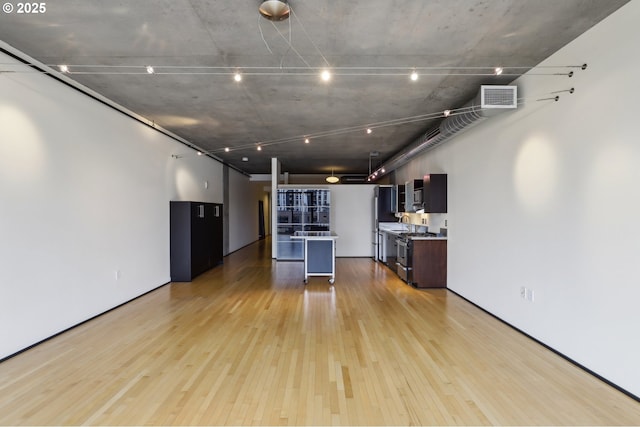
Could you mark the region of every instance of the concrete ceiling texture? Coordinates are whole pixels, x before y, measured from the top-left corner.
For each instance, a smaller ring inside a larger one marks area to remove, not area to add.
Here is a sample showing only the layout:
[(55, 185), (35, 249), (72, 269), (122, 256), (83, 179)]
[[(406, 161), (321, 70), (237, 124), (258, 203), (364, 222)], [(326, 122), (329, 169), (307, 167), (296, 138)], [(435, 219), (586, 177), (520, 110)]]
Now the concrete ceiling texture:
[[(247, 173), (270, 173), (271, 157), (280, 159), (283, 172), (302, 173), (368, 174), (369, 169), (394, 156), (443, 119), (440, 112), (461, 107), (476, 95), (481, 84), (508, 84), (623, 5), (629, 0), (292, 0), (290, 19), (274, 23), (259, 15), (260, 0), (58, 0), (47, 2), (44, 13), (23, 14), (0, 12), (0, 40), (57, 70), (60, 64), (68, 64), (70, 78), (164, 128), (202, 150)], [(332, 72), (329, 82), (319, 78), (323, 68)], [(493, 75), (496, 66), (505, 67), (502, 75)], [(419, 78), (413, 82), (408, 75), (415, 69)], [(236, 71), (242, 74), (242, 81), (234, 81)], [(154, 74), (146, 72), (147, 65), (153, 66)]]

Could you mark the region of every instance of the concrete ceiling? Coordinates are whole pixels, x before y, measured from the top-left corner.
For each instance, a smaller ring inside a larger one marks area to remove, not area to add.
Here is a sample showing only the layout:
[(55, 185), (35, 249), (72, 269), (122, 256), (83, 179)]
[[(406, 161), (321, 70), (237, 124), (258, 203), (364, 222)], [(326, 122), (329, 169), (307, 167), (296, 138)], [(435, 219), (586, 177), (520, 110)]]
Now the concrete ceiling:
[[(337, 174), (368, 174), (370, 151), (380, 152), (372, 159), (373, 167), (394, 155), (438, 123), (439, 117), (408, 122), (407, 118), (460, 107), (475, 96), (480, 84), (508, 84), (527, 68), (499, 76), (491, 75), (492, 67), (533, 67), (627, 2), (623, 0), (289, 0), (293, 11), (290, 20), (274, 23), (258, 16), (259, 0), (58, 0), (46, 3), (46, 13), (25, 15), (0, 13), (0, 39), (46, 65), (70, 64), (69, 77), (157, 124), (247, 173), (270, 173), (270, 157), (279, 157), (283, 170), (292, 173), (329, 173), (333, 167)], [(420, 69), (420, 78), (412, 83), (407, 76), (413, 67), (464, 67), (456, 69)], [(335, 72), (330, 82), (321, 82), (319, 72), (325, 66)], [(242, 82), (234, 82), (232, 74), (237, 69), (243, 73)], [(143, 67), (151, 64), (157, 73), (149, 76)], [(401, 124), (378, 126), (398, 118)], [(309, 145), (303, 142), (305, 134), (312, 136)], [(371, 135), (364, 132), (367, 126), (374, 127)], [(255, 144), (262, 143), (263, 151), (257, 151)], [(466, 67), (487, 67), (476, 71)]]

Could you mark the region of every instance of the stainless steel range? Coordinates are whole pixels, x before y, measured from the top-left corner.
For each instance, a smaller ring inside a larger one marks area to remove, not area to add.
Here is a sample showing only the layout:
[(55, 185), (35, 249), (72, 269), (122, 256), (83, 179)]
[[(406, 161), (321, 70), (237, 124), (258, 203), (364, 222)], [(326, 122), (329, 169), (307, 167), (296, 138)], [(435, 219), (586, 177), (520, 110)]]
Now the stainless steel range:
[(412, 253), (413, 251), (413, 240), (408, 236), (401, 236), (396, 239), (397, 247), (397, 257), (396, 261), (397, 273), (400, 278), (409, 284), (411, 284), (413, 280), (413, 267), (412, 263), (413, 257)]

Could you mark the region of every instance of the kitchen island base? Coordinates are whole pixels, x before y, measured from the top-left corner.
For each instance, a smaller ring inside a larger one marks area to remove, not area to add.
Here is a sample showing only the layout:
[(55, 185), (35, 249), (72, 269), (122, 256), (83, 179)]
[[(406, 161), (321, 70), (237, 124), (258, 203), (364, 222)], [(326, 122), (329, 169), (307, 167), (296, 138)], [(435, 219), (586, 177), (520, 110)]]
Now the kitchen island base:
[(317, 231), (308, 231), (306, 232), (296, 232), (292, 239), (300, 239), (304, 240), (304, 284), (308, 283), (309, 276), (329, 276), (329, 283), (334, 285), (335, 279), (335, 241), (337, 237), (336, 233)]

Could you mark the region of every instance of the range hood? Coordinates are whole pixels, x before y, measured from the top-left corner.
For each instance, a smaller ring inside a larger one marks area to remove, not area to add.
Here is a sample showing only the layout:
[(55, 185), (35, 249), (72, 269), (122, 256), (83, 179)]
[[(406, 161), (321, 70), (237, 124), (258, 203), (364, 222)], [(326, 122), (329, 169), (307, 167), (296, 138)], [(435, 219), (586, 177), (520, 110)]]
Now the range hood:
[(382, 165), (368, 179), (373, 180), (402, 166), (419, 154), (436, 147), (458, 134), (469, 129), (489, 117), (517, 108), (517, 86), (493, 85), (482, 85), (478, 94), (472, 100), (462, 107), (454, 111), (441, 122), (439, 126), (426, 132), (409, 145), (400, 153), (394, 156)]

